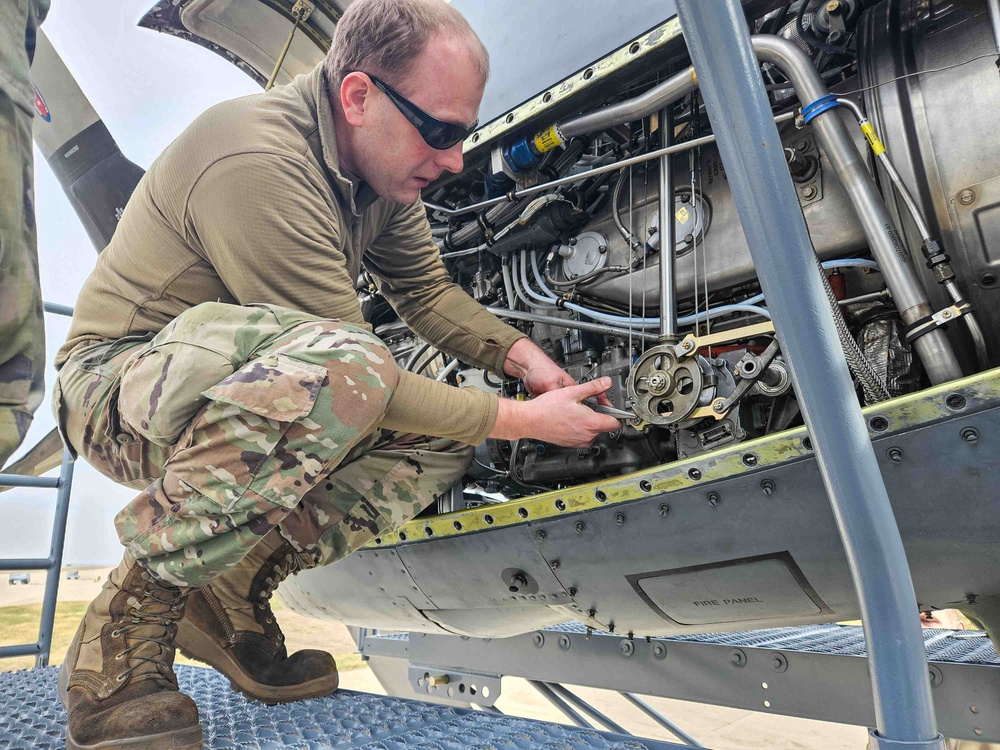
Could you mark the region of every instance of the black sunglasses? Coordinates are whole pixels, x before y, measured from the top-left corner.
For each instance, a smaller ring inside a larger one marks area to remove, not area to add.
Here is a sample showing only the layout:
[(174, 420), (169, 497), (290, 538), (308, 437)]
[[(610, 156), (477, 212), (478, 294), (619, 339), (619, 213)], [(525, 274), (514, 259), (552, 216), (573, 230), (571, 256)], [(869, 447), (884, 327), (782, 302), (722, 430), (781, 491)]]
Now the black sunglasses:
[(475, 131), (478, 125), (478, 119), (470, 126), (460, 125), (440, 120), (432, 116), (404, 97), (389, 85), (372, 74), (366, 73), (375, 85), (386, 94), (400, 112), (416, 129), (427, 144), (432, 148), (439, 150), (447, 150), (465, 139)]

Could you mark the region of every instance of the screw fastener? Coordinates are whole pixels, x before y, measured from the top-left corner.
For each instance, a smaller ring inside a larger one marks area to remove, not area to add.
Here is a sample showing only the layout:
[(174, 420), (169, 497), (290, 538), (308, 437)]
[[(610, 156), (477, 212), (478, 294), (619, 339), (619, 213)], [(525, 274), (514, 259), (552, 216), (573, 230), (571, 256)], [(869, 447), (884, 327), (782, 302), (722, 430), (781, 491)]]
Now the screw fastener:
[(710, 492), (707, 497), (709, 502), (712, 507), (716, 507), (721, 500), (721, 496), (716, 492)]
[(974, 202), (976, 196), (974, 192), (970, 189), (965, 189), (960, 192), (958, 197), (960, 203), (964, 205), (968, 205)]
[(972, 427), (966, 427), (961, 432), (961, 436), (968, 444), (974, 444), (978, 442), (979, 438), (979, 431)]
[(765, 480), (761, 482), (761, 487), (764, 494), (770, 496), (774, 492), (775, 486), (774, 482), (771, 480)]

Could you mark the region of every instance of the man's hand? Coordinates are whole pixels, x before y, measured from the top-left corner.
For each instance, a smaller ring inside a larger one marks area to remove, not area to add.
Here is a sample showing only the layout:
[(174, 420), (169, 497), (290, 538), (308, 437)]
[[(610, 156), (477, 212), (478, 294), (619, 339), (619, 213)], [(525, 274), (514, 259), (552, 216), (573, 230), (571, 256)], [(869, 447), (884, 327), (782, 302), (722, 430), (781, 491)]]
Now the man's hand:
[[(507, 375), (521, 379), (529, 394), (537, 396), (551, 391), (576, 385), (574, 379), (547, 356), (544, 351), (528, 338), (523, 338), (515, 342), (510, 348), (504, 363), (504, 371)], [(598, 403), (611, 406), (611, 402), (605, 394), (606, 388), (597, 397)]]
[(490, 438), (512, 440), (527, 437), (567, 447), (587, 447), (602, 433), (614, 432), (623, 428), (621, 422), (613, 417), (600, 414), (580, 402), (596, 395), (599, 399), (612, 385), (611, 379), (606, 377), (598, 380), (551, 390), (529, 401), (501, 399), (497, 419)]

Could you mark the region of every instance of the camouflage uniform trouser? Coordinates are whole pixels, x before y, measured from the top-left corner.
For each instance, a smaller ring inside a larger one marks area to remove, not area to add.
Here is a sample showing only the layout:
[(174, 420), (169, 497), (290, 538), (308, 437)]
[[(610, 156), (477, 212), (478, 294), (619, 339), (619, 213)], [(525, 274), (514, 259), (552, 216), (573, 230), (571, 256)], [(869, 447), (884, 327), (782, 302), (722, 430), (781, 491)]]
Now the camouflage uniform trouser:
[(454, 441), (378, 430), (398, 378), (394, 359), (379, 340), (362, 329), (274, 306), (244, 307), (207, 302), (183, 313), (151, 340), (122, 339), (77, 347), (59, 373), (54, 404), (63, 434), (87, 461), (116, 482), (144, 490), (115, 517), (117, 533), (131, 554), (160, 578), (176, 585), (198, 587), (237, 562), (274, 527), (312, 562), (335, 562), (386, 530), (402, 524), (443, 494), (461, 477), (471, 460), (472, 448)]
[(0, 87), (0, 468), (22, 442), (32, 419), (32, 415), (44, 396), (44, 326), (37, 254), (33, 196), (31, 116), (9, 98)]

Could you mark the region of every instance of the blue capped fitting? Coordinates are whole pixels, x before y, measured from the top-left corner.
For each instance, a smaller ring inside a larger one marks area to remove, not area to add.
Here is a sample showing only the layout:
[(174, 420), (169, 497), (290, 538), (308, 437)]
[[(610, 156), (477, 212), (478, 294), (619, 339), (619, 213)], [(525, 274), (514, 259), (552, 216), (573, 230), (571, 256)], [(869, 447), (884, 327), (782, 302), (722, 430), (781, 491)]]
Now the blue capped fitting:
[(519, 172), (526, 172), (537, 168), (541, 161), (541, 156), (534, 151), (529, 137), (524, 137), (506, 145), (503, 150), (503, 158), (512, 171)]

